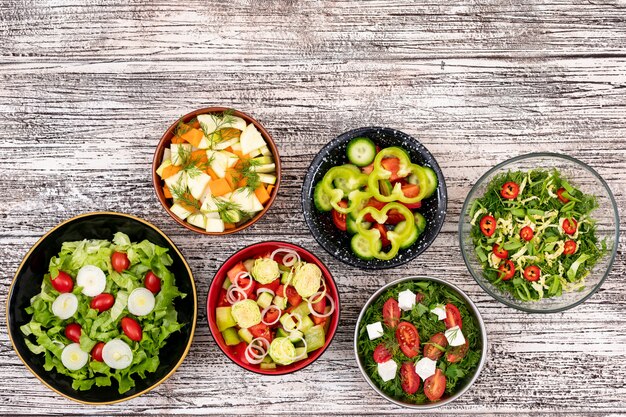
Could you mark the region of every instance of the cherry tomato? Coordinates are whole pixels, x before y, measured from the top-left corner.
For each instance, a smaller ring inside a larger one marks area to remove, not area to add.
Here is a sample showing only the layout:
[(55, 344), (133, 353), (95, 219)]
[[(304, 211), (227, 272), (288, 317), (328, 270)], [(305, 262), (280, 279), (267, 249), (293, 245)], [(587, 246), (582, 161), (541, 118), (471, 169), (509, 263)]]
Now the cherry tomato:
[(524, 226), (520, 231), (520, 236), (522, 240), (529, 241), (533, 239), (534, 233), (533, 229), (529, 226)]
[(424, 300), (425, 296), (422, 292), (418, 292), (417, 294), (416, 292), (416, 303), (418, 304), (422, 302)]
[(566, 192), (565, 188), (559, 188), (557, 191), (557, 196), (560, 201), (564, 203), (568, 203), (570, 200), (562, 194)]
[(515, 274), (515, 266), (512, 260), (506, 260), (499, 268), (500, 273), (500, 277), (503, 281), (507, 281), (511, 279)]
[(114, 252), (111, 257), (111, 261), (113, 269), (117, 272), (120, 273), (125, 270), (130, 266), (130, 262), (126, 254), (121, 252)]
[(101, 313), (111, 308), (115, 302), (115, 298), (110, 294), (102, 293), (92, 298), (90, 305), (91, 308), (97, 310)]
[(135, 320), (129, 317), (124, 317), (121, 321), (121, 326), (124, 333), (128, 338), (134, 341), (140, 341), (142, 338), (142, 329), (139, 323)]
[[(347, 229), (347, 215), (345, 214), (340, 213), (337, 211), (333, 209), (332, 212), (332, 217), (334, 225), (340, 230), (342, 231), (346, 231)], [(343, 208), (344, 208), (348, 207), (348, 203), (342, 200), (338, 202), (338, 205)]]
[(523, 274), (525, 279), (529, 281), (535, 281), (539, 280), (541, 273), (541, 271), (538, 266), (532, 265), (525, 268)]
[(503, 185), (501, 190), (500, 193), (503, 198), (511, 200), (515, 199), (519, 194), (519, 187), (517, 183), (513, 182), (508, 182)]
[(270, 329), (267, 325), (263, 323), (260, 323), (247, 329), (252, 333), (253, 337), (258, 338), (262, 338), (266, 340), (270, 343), (272, 342), (272, 333)]
[(448, 349), (446, 353), (446, 359), (449, 363), (453, 363), (460, 362), (466, 355), (469, 349), (469, 342), (467, 339), (464, 344), (459, 346), (455, 346)]
[(567, 240), (564, 245), (564, 249), (563, 254), (566, 255), (570, 255), (574, 254), (577, 250), (577, 244), (575, 241), (571, 240)]
[(447, 329), (457, 326), (462, 329), (462, 322), (461, 315), (457, 307), (453, 304), (447, 303), (445, 309), (447, 315), (444, 321)]
[(404, 196), (408, 198), (414, 198), (418, 196), (420, 191), (420, 187), (418, 185), (414, 184), (405, 184), (407, 185), (402, 185), (401, 190)]
[(70, 340), (76, 343), (80, 343), (80, 337), (82, 332), (82, 328), (79, 324), (75, 323), (71, 323), (66, 326), (65, 331), (65, 336)]
[(391, 172), (391, 176), (388, 179), (393, 182), (399, 179), (401, 177), (397, 174), (400, 168), (400, 162), (399, 158), (392, 157), (390, 158), (384, 158), (381, 162), (381, 166), (386, 170)]
[(96, 361), (103, 362), (102, 352), (105, 344), (104, 342), (98, 342), (93, 348), (91, 352), (92, 359)]
[(62, 271), (59, 271), (57, 276), (50, 281), (52, 285), (55, 290), (61, 293), (67, 293), (72, 291), (73, 287), (73, 283), (72, 279), (69, 274)]
[(398, 324), (400, 319), (400, 310), (398, 302), (395, 299), (391, 298), (384, 303), (383, 308), (383, 317), (385, 325), (391, 328), (395, 328)]
[(423, 356), (435, 361), (436, 361), (442, 356), (444, 352), (438, 348), (440, 347), (445, 349), (447, 347), (448, 343), (447, 339), (444, 334), (440, 332), (433, 335), (429, 340), (424, 346), (423, 352)]
[(425, 380), (424, 385), (424, 392), (430, 401), (438, 401), (444, 393), (446, 386), (447, 381), (445, 376), (439, 368), (437, 368), (434, 374)]
[(391, 359), (392, 359), (392, 355), (382, 342), (375, 349), (373, 353), (373, 357), (375, 362), (378, 363), (382, 363), (386, 362)]
[(400, 322), (396, 330), (396, 337), (401, 350), (407, 357), (412, 358), (419, 354), (420, 346), (420, 340), (418, 332), (414, 325), (408, 322)]
[(151, 271), (149, 271), (146, 275), (144, 280), (144, 284), (145, 288), (152, 292), (153, 294), (157, 294), (160, 291), (161, 287), (161, 282), (160, 278)]
[(496, 219), (492, 216), (488, 215), (481, 217), (480, 224), (480, 228), (482, 232), (485, 236), (490, 237), (494, 234), (496, 227)]
[(572, 235), (576, 233), (577, 229), (577, 222), (576, 220), (572, 218), (573, 219), (565, 219), (563, 222), (562, 227), (565, 233), (569, 235)]
[(384, 248), (390, 245), (390, 241), (387, 237), (387, 230), (384, 225), (377, 223), (375, 223), (373, 227), (373, 228), (378, 230), (380, 233), (380, 237), (382, 245), (383, 249)]
[(492, 249), (495, 256), (501, 259), (505, 259), (508, 258), (508, 251), (497, 244), (494, 244)]
[(415, 370), (415, 365), (411, 362), (406, 362), (402, 364), (400, 371), (401, 386), (405, 393), (411, 395), (415, 393), (419, 389), (420, 383), (420, 379)]

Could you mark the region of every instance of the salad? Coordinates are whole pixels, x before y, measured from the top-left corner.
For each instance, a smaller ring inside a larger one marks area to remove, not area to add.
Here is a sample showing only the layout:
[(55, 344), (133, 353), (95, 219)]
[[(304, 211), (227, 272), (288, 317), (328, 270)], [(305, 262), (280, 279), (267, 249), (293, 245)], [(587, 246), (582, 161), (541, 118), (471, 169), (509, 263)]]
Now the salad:
[(180, 122), (176, 128), (170, 147), (165, 149), (162, 162), (156, 172), (163, 181), (163, 191), (165, 198), (171, 202), (170, 209), (176, 216), (192, 225), (210, 232), (222, 232), (227, 229), (232, 229), (252, 219), (270, 200), (277, 179), (275, 160), (262, 135), (252, 123), (247, 124), (245, 120), (234, 115), (229, 110), (219, 114), (202, 114), (186, 123)]
[(32, 353), (45, 356), (44, 369), (68, 376), (73, 379), (72, 387), (76, 390), (87, 390), (95, 386), (110, 386), (114, 379), (117, 383), (119, 393), (124, 393), (135, 386), (134, 377), (144, 378), (147, 372), (155, 372), (159, 365), (159, 352), (171, 334), (182, 328), (183, 324), (178, 322), (173, 299), (186, 296), (175, 287), (174, 276), (168, 269), (172, 262), (167, 249), (153, 244), (146, 240), (139, 243), (131, 243), (127, 235), (117, 232), (112, 242), (105, 240), (89, 240), (64, 242), (59, 254), (50, 260), (49, 272), (44, 276), (40, 293), (33, 297), (26, 311), (32, 315), (31, 321), (20, 328), (25, 337), (25, 342)]
[(566, 292), (584, 289), (585, 278), (597, 262), (607, 251), (606, 242), (598, 242), (595, 232), (596, 228), (591, 213), (598, 205), (595, 196), (585, 194), (568, 183), (557, 170), (544, 170), (538, 169), (525, 172), (519, 171), (500, 174), (491, 180), (483, 197), (476, 200), (471, 205), (469, 214), (472, 226), (470, 234), (486, 278), (498, 288), (523, 301), (537, 301), (543, 298), (559, 296)]
[(382, 260), (390, 260), (397, 256), (400, 250), (406, 249), (413, 245), (426, 227), (426, 220), (422, 214), (417, 211), (421, 206), (421, 201), (434, 193), (438, 184), (437, 175), (431, 168), (413, 163), (405, 149), (397, 147), (378, 148), (372, 140), (364, 137), (359, 137), (350, 141), (347, 147), (347, 156), (349, 163), (331, 168), (315, 186), (314, 201), (317, 210), (330, 213), (335, 227), (351, 236), (351, 249), (356, 256), (365, 260), (377, 259)]
[(455, 291), (444, 285), (436, 282), (411, 280), (402, 282), (382, 293), (364, 312), (358, 329), (357, 350), (361, 363), (371, 382), (387, 395), (400, 401), (415, 404), (422, 404), (439, 401), (445, 395), (452, 395), (464, 387), (466, 381), (476, 373), (481, 357), (481, 337), (479, 324), (463, 300)]
[(278, 248), (271, 253), (240, 262), (227, 272), (216, 309), (216, 324), (226, 345), (231, 348), (231, 354), (246, 364), (258, 365), (262, 369), (274, 369), (306, 359), (310, 353), (325, 346), (331, 316), (336, 312), (335, 300), (328, 294), (326, 283), (321, 270), (316, 264), (303, 262), (297, 252), (286, 248)]

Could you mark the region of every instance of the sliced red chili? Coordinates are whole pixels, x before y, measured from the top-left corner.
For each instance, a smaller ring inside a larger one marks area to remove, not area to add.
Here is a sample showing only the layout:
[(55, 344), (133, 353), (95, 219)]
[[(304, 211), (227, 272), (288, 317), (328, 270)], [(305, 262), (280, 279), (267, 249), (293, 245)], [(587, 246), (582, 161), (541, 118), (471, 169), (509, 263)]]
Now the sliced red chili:
[(492, 249), (495, 256), (501, 259), (505, 259), (508, 258), (508, 251), (497, 244), (494, 244)]
[(519, 187), (517, 183), (511, 181), (506, 183), (502, 186), (500, 193), (503, 198), (511, 200), (516, 198), (519, 194)]
[(523, 240), (528, 241), (532, 240), (534, 233), (533, 229), (529, 226), (524, 226), (520, 231), (520, 236)]
[(569, 235), (572, 235), (576, 233), (577, 227), (577, 222), (575, 219), (571, 218), (572, 219), (565, 219), (563, 222), (562, 227), (565, 233)]
[(515, 266), (512, 260), (506, 260), (499, 268), (500, 273), (500, 277), (503, 281), (507, 281), (511, 279), (515, 274)]
[(562, 194), (566, 192), (565, 188), (559, 188), (557, 191), (557, 196), (560, 201), (564, 203), (568, 203), (570, 200)]
[(571, 255), (575, 253), (577, 249), (577, 244), (574, 240), (569, 240), (565, 242), (563, 254), (566, 255)]
[(523, 274), (525, 279), (529, 281), (535, 281), (539, 280), (541, 274), (541, 270), (537, 266), (533, 265), (525, 268)]
[(480, 221), (480, 228), (482, 232), (485, 236), (490, 237), (494, 234), (496, 227), (496, 220), (493, 216), (487, 215), (482, 217)]

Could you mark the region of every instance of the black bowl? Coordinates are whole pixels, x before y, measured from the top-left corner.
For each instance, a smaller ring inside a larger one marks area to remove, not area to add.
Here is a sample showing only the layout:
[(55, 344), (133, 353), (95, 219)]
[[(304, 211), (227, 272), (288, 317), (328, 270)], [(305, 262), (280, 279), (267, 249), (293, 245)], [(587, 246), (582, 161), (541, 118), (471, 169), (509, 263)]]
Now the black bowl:
[[(17, 354), (31, 372), (42, 382), (56, 392), (70, 399), (87, 404), (109, 404), (134, 398), (156, 387), (174, 373), (188, 352), (193, 338), (197, 314), (197, 301), (195, 285), (191, 271), (182, 255), (171, 240), (162, 232), (151, 224), (133, 216), (110, 212), (98, 212), (77, 216), (58, 225), (42, 237), (25, 256), (16, 273), (9, 291), (7, 309), (7, 319), (10, 339)], [(44, 356), (31, 353), (24, 341), (24, 337), (19, 328), (30, 320), (31, 316), (24, 311), (30, 304), (30, 299), (41, 291), (41, 282), (48, 269), (49, 260), (58, 254), (63, 242), (87, 239), (112, 239), (114, 233), (119, 231), (127, 234), (133, 242), (146, 239), (155, 244), (168, 248), (174, 264), (170, 267), (176, 278), (176, 284), (187, 297), (174, 301), (180, 322), (189, 323), (183, 327), (180, 335), (174, 335), (168, 339), (167, 344), (160, 350), (160, 364), (155, 373), (146, 373), (146, 378), (142, 380), (136, 378), (136, 386), (123, 394), (119, 394), (116, 381), (109, 387), (95, 387), (86, 391), (77, 391), (72, 388), (72, 378), (53, 372), (44, 371)]]
[[(302, 192), (302, 203), (305, 220), (317, 242), (329, 253), (342, 262), (364, 269), (383, 269), (395, 267), (409, 262), (428, 248), (440, 231), (445, 218), (447, 206), (447, 193), (443, 173), (431, 153), (418, 141), (410, 135), (394, 129), (379, 127), (363, 127), (343, 133), (327, 144), (314, 158), (305, 177)], [(432, 168), (437, 175), (439, 183), (436, 192), (430, 197), (422, 201), (422, 207), (418, 210), (427, 219), (427, 228), (409, 249), (401, 250), (397, 256), (390, 260), (363, 260), (354, 255), (350, 247), (350, 238), (346, 232), (339, 231), (334, 227), (330, 212), (320, 212), (315, 208), (313, 196), (315, 186), (331, 167), (347, 163), (346, 149), (349, 141), (357, 137), (366, 137), (382, 148), (393, 146), (400, 146), (408, 152), (412, 162)]]

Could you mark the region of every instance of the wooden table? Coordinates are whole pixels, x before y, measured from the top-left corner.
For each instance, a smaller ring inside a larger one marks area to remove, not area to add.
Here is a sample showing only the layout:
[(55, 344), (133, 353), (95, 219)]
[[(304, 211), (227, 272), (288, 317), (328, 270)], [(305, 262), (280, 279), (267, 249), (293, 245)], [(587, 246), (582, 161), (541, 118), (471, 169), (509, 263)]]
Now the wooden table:
[[(496, 163), (530, 151), (555, 151), (569, 154), (595, 167), (611, 186), (624, 217), (626, 189), (626, 3), (622, 0), (568, 1), (564, 0), (345, 1), (192, 1), (48, 0), (4, 0), (0, 6), (0, 127), (4, 133), (0, 154), (0, 267), (3, 272), (0, 294), (4, 299), (20, 259), (43, 233), (71, 215), (109, 209), (140, 216), (162, 228), (182, 249), (196, 276), (200, 306), (204, 303), (210, 280), (219, 264), (240, 247), (267, 239), (283, 239), (312, 250), (329, 266), (339, 284), (343, 303), (339, 333), (329, 349), (313, 366), (293, 375), (276, 378), (248, 374), (224, 357), (209, 334), (201, 308), (193, 349), (177, 373), (157, 389), (127, 403), (96, 408), (72, 403), (41, 385), (26, 369), (10, 347), (2, 308), (0, 343), (0, 412), (14, 414), (246, 413), (251, 414), (398, 414), (406, 412), (378, 397), (363, 380), (353, 358), (352, 339), (356, 317), (367, 298), (384, 283), (407, 274), (425, 274), (446, 278), (466, 291), (477, 304), (485, 320), (490, 341), (487, 365), (475, 385), (459, 401), (431, 413), (456, 415), (549, 414), (601, 415), (626, 413), (625, 254), (621, 246), (615, 268), (601, 290), (582, 306), (560, 314), (530, 315), (503, 306), (483, 292), (467, 271), (458, 249), (457, 224), (463, 200), (477, 178)], [(407, 265), (382, 273), (355, 269), (339, 263), (322, 250), (309, 233), (301, 213), (300, 192), (306, 169), (316, 152), (333, 137), (349, 129), (369, 125), (390, 126), (414, 135), (434, 154), (446, 175), (449, 199), (448, 216), (441, 234), (426, 252)], [(152, 189), (150, 167), (154, 148), (162, 132), (180, 115), (205, 105), (225, 105), (249, 112), (264, 124), (277, 140), (285, 170), (278, 200), (263, 221), (236, 236), (217, 238), (194, 235), (173, 222), (160, 206)]]

